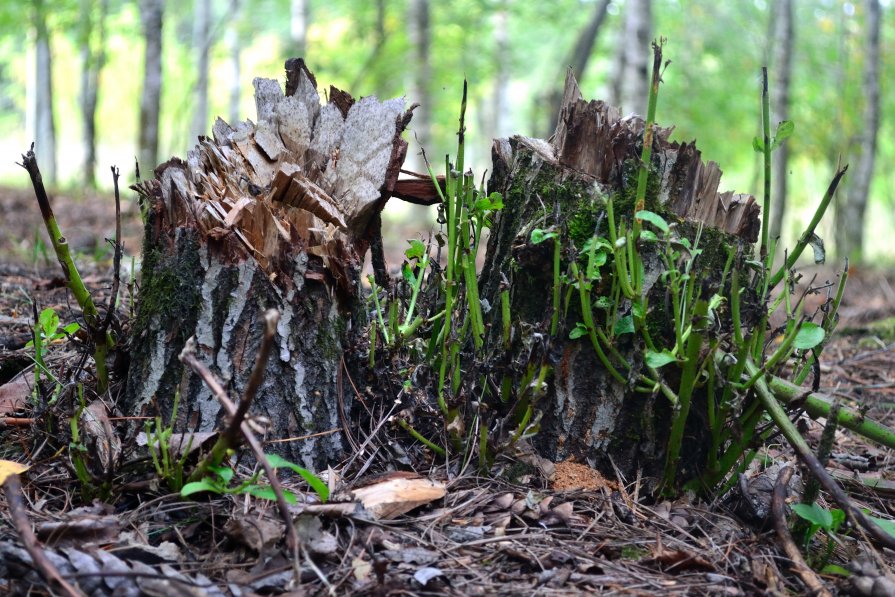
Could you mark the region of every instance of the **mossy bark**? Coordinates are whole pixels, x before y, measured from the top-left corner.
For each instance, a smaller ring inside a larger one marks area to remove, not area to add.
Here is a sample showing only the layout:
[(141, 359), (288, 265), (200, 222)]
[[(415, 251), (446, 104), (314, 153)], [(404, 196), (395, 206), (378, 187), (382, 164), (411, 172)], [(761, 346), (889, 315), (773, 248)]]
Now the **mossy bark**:
[[(587, 337), (571, 341), (568, 334), (582, 318), (576, 290), (562, 306), (558, 334), (550, 336), (554, 277), (552, 242), (531, 243), (531, 231), (536, 228), (557, 231), (562, 248), (560, 271), (567, 275), (570, 261), (582, 263), (580, 251), (592, 236), (608, 237), (606, 203), (612, 197), (616, 220), (632, 221), (644, 122), (637, 118), (621, 119), (618, 111), (601, 102), (585, 102), (570, 74), (557, 130), (550, 141), (518, 137), (496, 140), (493, 147), (493, 171), (488, 190), (503, 193), (505, 207), (496, 220), (489, 242), (480, 283), (482, 298), (498, 306), (500, 289), (509, 287), (514, 331), (512, 352), (504, 361), (517, 383), (523, 376), (510, 364), (526, 362), (535, 337), (548, 346), (546, 361), (554, 368), (547, 394), (536, 404), (542, 415), (539, 432), (532, 441), (541, 454), (556, 461), (572, 457), (615, 475), (616, 470), (630, 480), (641, 474), (655, 482), (662, 477), (672, 413), (672, 403), (660, 393), (641, 393), (633, 390), (643, 366), (644, 342), (637, 334), (618, 334), (612, 338), (612, 348), (624, 362), (619, 368), (627, 383), (620, 383), (608, 374)], [(700, 222), (703, 253), (694, 262), (694, 273), (701, 281), (697, 292), (706, 298), (720, 289), (721, 273), (731, 248), (748, 256), (758, 231), (758, 209), (752, 197), (717, 192), (720, 171), (714, 163), (703, 163), (694, 145), (669, 142), (670, 129), (659, 129), (655, 137), (645, 206), (675, 224), (675, 234), (693, 241)], [(638, 248), (644, 267), (643, 292), (650, 307), (645, 318), (653, 336), (665, 343), (671, 327), (668, 291), (660, 276), (664, 270), (657, 243), (639, 243)], [(706, 444), (705, 399), (696, 394), (685, 433), (687, 447)], [(682, 454), (681, 470), (689, 478), (705, 461), (705, 454), (695, 447)], [(499, 345), (500, 309), (491, 309), (491, 342)], [(618, 316), (629, 315), (632, 307), (630, 299), (608, 297), (617, 302)], [(594, 283), (593, 298), (610, 292), (606, 276)], [(592, 315), (612, 329), (603, 311), (595, 308)], [(673, 365), (662, 371), (673, 383)], [(563, 297), (570, 291), (570, 280), (565, 279)]]

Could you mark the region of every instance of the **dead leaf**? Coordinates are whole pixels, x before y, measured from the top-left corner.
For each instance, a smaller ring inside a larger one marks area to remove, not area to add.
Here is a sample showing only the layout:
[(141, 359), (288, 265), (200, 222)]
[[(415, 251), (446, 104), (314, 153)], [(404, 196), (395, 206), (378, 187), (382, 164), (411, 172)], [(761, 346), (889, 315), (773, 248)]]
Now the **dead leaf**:
[(0, 486), (5, 482), (6, 478), (13, 474), (20, 474), (28, 470), (29, 466), (17, 462), (6, 460), (0, 460)]
[(22, 372), (0, 387), (0, 416), (8, 416), (23, 408), (27, 405), (30, 396), (34, 378), (30, 378)]

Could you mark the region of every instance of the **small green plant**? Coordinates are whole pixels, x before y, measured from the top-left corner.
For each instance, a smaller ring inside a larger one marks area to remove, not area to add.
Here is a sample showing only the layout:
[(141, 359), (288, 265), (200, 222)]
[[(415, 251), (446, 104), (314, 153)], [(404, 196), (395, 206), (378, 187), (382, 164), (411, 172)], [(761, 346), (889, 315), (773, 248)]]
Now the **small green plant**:
[(80, 329), (80, 325), (75, 322), (60, 327), (60, 319), (53, 308), (45, 308), (39, 314), (33, 330), (33, 339), (26, 344), (26, 348), (34, 348), (35, 355), (34, 386), (32, 393), (32, 400), (37, 403), (39, 396), (39, 387), (42, 373), (55, 380), (56, 389), (53, 393), (53, 399), (57, 397), (63, 385), (51, 374), (46, 365), (45, 357), (52, 342), (65, 338), (75, 333)]
[(170, 421), (168, 425), (163, 424), (160, 416), (156, 416), (153, 420), (145, 422), (144, 428), (149, 452), (155, 469), (159, 479), (165, 483), (173, 493), (181, 491), (184, 486), (184, 469), (192, 444), (192, 436), (190, 437), (179, 458), (172, 452), (170, 443), (173, 432), (173, 422), (176, 421), (180, 396), (178, 389), (175, 393)]
[(792, 511), (801, 519), (806, 522), (801, 541), (802, 550), (807, 554), (812, 538), (822, 529), (829, 537), (823, 552), (812, 558), (811, 565), (815, 568), (823, 568), (827, 564), (835, 546), (835, 536), (846, 519), (845, 511), (838, 509), (827, 509), (814, 502), (809, 504), (801, 503), (792, 505)]
[[(238, 484), (233, 484), (235, 473), (232, 468), (225, 466), (209, 466), (208, 469), (212, 474), (198, 481), (186, 483), (180, 490), (181, 497), (186, 497), (203, 492), (209, 492), (221, 495), (226, 494), (248, 494), (257, 498), (275, 501), (277, 498), (271, 486), (259, 483), (260, 471)], [(301, 476), (311, 487), (324, 504), (329, 499), (329, 490), (325, 482), (311, 472), (275, 454), (265, 455), (272, 468), (288, 468)], [(289, 504), (297, 504), (297, 499), (293, 492), (284, 489), (283, 496)]]

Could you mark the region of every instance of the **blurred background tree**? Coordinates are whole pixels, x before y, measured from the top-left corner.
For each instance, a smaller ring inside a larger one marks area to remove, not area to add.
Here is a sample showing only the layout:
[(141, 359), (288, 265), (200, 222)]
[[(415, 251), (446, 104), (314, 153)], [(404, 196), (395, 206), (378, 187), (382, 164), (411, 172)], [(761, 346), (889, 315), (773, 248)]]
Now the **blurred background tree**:
[(208, 133), (214, 118), (254, 118), (251, 79), (256, 76), (281, 78), (284, 58), (302, 54), (324, 87), (333, 84), (356, 95), (401, 96), (420, 103), (411, 126), (409, 167), (421, 169), (418, 140), (434, 160), (454, 149), (460, 90), (464, 76), (470, 80), (469, 155), (478, 174), (490, 167), (490, 137), (514, 134), (549, 136), (566, 67), (574, 68), (586, 96), (618, 102), (625, 111), (644, 111), (649, 41), (658, 35), (669, 39), (665, 55), (670, 58), (659, 108), (659, 122), (676, 126), (675, 139), (697, 139), (705, 157), (720, 162), (725, 172), (722, 187), (759, 194), (761, 165), (750, 144), (759, 129), (758, 74), (765, 63), (771, 68), (774, 118), (795, 121), (795, 134), (776, 155), (772, 231), (790, 243), (820, 198), (839, 157), (852, 164), (837, 201), (836, 216), (821, 231), (833, 253), (873, 259), (895, 257), (888, 239), (894, 226), (895, 142), (891, 119), (895, 102), (885, 82), (893, 79), (893, 25), (888, 0), (687, 0), (460, 0), (437, 3), (430, 0), (179, 0), (35, 0), (0, 4), (0, 183), (22, 185), (26, 182), (13, 162), (33, 139), (47, 180), (75, 190), (111, 184), (102, 174), (114, 162), (130, 173), (133, 156), (138, 156), (144, 175), (173, 154), (183, 156), (199, 134)]

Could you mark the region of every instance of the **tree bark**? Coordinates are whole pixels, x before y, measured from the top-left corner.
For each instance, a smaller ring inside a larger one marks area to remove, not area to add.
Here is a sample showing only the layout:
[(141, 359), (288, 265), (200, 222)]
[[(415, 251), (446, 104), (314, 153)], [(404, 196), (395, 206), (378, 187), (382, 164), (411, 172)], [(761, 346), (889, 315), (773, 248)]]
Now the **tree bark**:
[[(795, 37), (792, 0), (775, 0), (771, 17), (773, 26), (773, 58), (771, 62), (775, 83), (772, 89), (772, 132), (777, 123), (789, 119), (790, 91), (792, 72), (792, 59)], [(772, 170), (772, 202), (773, 208), (770, 214), (770, 228), (769, 233), (771, 239), (780, 237), (787, 204), (787, 188), (788, 166), (790, 152), (789, 143), (785, 142), (773, 153)]]
[(108, 1), (81, 0), (80, 10), (81, 14), (81, 82), (80, 103), (82, 123), (82, 134), (83, 156), (82, 176), (83, 184), (88, 188), (96, 188), (96, 112), (98, 97), (99, 75), (105, 63), (105, 18), (108, 11)]
[[(533, 338), (549, 338), (553, 279), (552, 248), (529, 241), (532, 228), (549, 226), (560, 232), (563, 248), (583, 242), (574, 235), (605, 235), (605, 196), (615, 197), (616, 213), (629, 216), (641, 152), (644, 123), (638, 118), (622, 120), (620, 110), (598, 101), (585, 102), (569, 70), (558, 126), (550, 142), (518, 136), (495, 141), (489, 191), (503, 193), (504, 209), (499, 213), (490, 237), (480, 282), (481, 296), (492, 305), (500, 304), (499, 291), (508, 284), (514, 333), (513, 347), (504, 362), (518, 383), (521, 378), (517, 363), (527, 364), (536, 344)], [(564, 318), (566, 328), (549, 340), (548, 359), (553, 368), (553, 382), (538, 403), (543, 415), (538, 433), (532, 440), (540, 454), (556, 462), (571, 456), (612, 473), (616, 469), (629, 480), (641, 473), (654, 481), (661, 476), (668, 436), (671, 406), (663, 396), (635, 393), (628, 384), (617, 383), (601, 365), (589, 341), (567, 339), (576, 319), (574, 302)], [(758, 206), (752, 196), (717, 192), (721, 171), (714, 162), (703, 163), (694, 144), (669, 142), (670, 129), (657, 129), (646, 207), (678, 223), (678, 234), (692, 241), (698, 222), (704, 223), (703, 253), (695, 262), (694, 274), (713, 280), (716, 287), (730, 245), (747, 255), (759, 232)], [(644, 289), (659, 317), (666, 298), (658, 256), (644, 245)], [(619, 336), (616, 348), (633, 367), (627, 379), (634, 379), (642, 366), (642, 348)], [(491, 343), (500, 345), (500, 309), (491, 309)], [(686, 454), (682, 468), (701, 466), (705, 454)], [(686, 433), (696, 436), (695, 446), (708, 426), (689, 424)], [(564, 253), (562, 271), (573, 257), (571, 253)], [(689, 420), (698, 418), (698, 409), (693, 408)]]
[(196, 75), (195, 98), (191, 138), (196, 139), (201, 135), (207, 135), (208, 110), (209, 60), (210, 47), (212, 43), (211, 30), (212, 7), (210, 0), (195, 0), (194, 8), (193, 33), (193, 38), (196, 66)]
[(629, 0), (625, 6), (623, 35), (618, 45), (615, 72), (611, 88), (611, 103), (619, 107), (626, 113), (632, 112), (646, 117), (649, 86), (650, 42), (652, 34), (652, 0)]
[(862, 131), (857, 162), (845, 205), (837, 213), (836, 240), (837, 251), (857, 262), (861, 260), (863, 248), (865, 215), (874, 166), (880, 117), (880, 32), (882, 16), (879, 0), (867, 0), (866, 5), (865, 26), (867, 30), (864, 70), (863, 93), (865, 101)]
[(159, 144), (159, 122), (162, 81), (162, 30), (164, 11), (164, 0), (140, 0), (140, 13), (145, 43), (144, 64), (144, 75), (140, 106), (139, 135), (138, 145), (139, 155), (139, 164), (144, 168), (151, 168), (157, 163)]
[(196, 339), (197, 353), (237, 396), (245, 389), (264, 327), (261, 316), (268, 307), (280, 310), (275, 357), (268, 362), (264, 383), (253, 404), (253, 412), (270, 420), (269, 438), (300, 438), (279, 444), (278, 451), (290, 459), (315, 468), (336, 461), (343, 453), (352, 393), (339, 383), (342, 355), (356, 327), (364, 323), (359, 277), (364, 256), (379, 212), (394, 185), (407, 150), (400, 136), (410, 117), (401, 98), (382, 102), (371, 96), (356, 101), (347, 93), (331, 87), (328, 103), (321, 107), (315, 79), (300, 60), (288, 61), (285, 96), (276, 80), (254, 79), (257, 120), (230, 125), (218, 118), (213, 128), (213, 139), (202, 140), (184, 161), (175, 158), (156, 169), (157, 178), (135, 188), (150, 205), (145, 238), (141, 288), (131, 343), (132, 360), (123, 407), (126, 412), (170, 415), (175, 392), (179, 390), (181, 403), (176, 428), (209, 431), (220, 425), (224, 412), (200, 380), (180, 364), (177, 357), (189, 336)]
[[(569, 59), (568, 64), (577, 79), (582, 78), (597, 41), (599, 33), (605, 20), (611, 0), (601, 0), (594, 5), (594, 11), (586, 26), (580, 32)], [(561, 106), (562, 96), (561, 88), (551, 85), (556, 91), (549, 95), (548, 104), (551, 116), (548, 131), (551, 132), (556, 129), (557, 121)]]
[(44, 0), (34, 0), (32, 7), (32, 16), (35, 33), (35, 90), (32, 96), (33, 104), (31, 108), (34, 115), (34, 129), (32, 133), (35, 144), (35, 153), (40, 164), (44, 180), (50, 185), (55, 185), (57, 180), (56, 141), (55, 120), (53, 110), (52, 68), (52, 54), (50, 44), (50, 35), (46, 20), (47, 7)]

